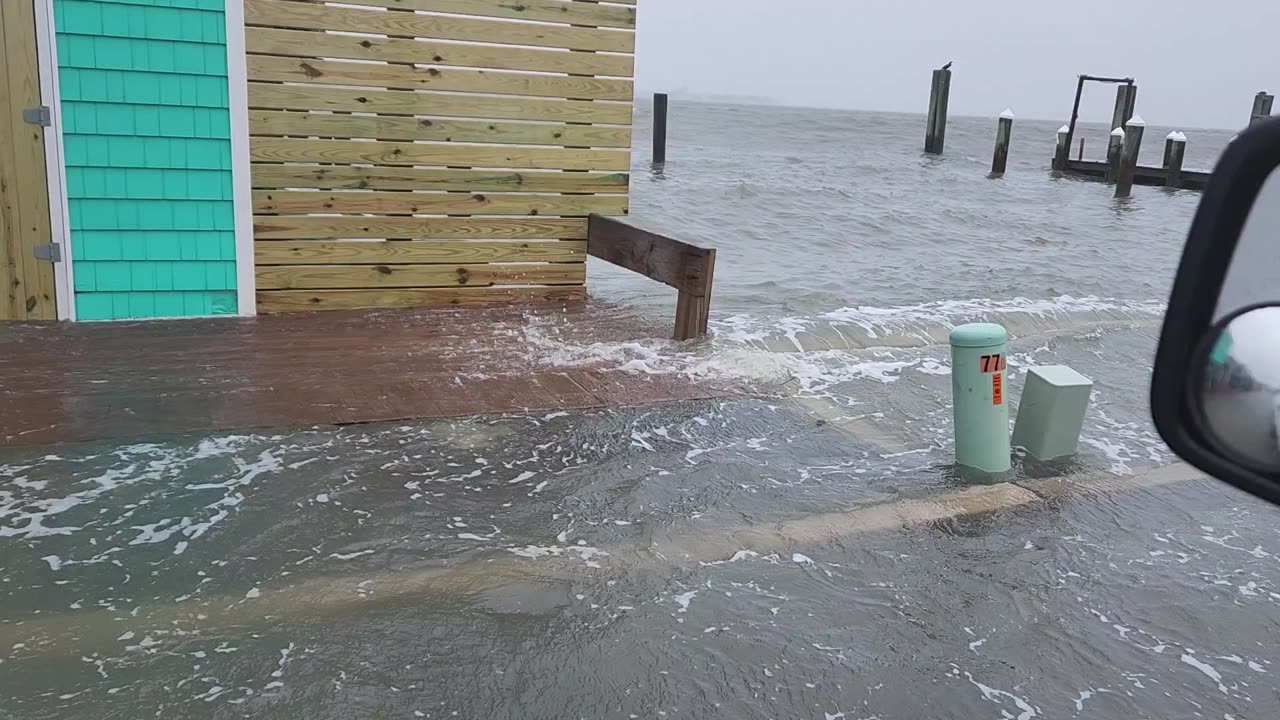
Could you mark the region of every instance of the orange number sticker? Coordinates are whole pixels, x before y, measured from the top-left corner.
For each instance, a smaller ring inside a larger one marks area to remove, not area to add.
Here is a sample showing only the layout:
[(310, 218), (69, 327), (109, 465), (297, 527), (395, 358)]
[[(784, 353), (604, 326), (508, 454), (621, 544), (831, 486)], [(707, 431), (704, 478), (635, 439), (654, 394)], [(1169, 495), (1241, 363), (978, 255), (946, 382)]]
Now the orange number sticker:
[(993, 375), (993, 405), (997, 406), (1002, 405), (1002, 375), (998, 373)]

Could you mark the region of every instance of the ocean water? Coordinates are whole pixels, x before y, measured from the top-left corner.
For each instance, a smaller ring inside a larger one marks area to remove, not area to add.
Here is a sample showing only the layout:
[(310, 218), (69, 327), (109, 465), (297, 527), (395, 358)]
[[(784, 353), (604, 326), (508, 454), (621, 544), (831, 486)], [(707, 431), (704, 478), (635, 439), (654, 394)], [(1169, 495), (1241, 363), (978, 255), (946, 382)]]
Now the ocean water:
[[(965, 487), (975, 481), (952, 467), (948, 330), (963, 321), (998, 321), (1011, 331), (1009, 397), (1014, 406), (1028, 367), (1067, 363), (1096, 382), (1078, 456), (1048, 465), (1017, 457), (1013, 479), (1095, 471), (1131, 474), (1174, 460), (1150, 425), (1146, 393), (1164, 303), (1199, 194), (1141, 187), (1121, 202), (1102, 184), (1052, 178), (1047, 170), (1057, 123), (1017, 121), (1008, 174), (987, 179), (995, 119), (952, 119), (945, 157), (923, 156), (921, 116), (675, 103), (667, 165), (650, 169), (643, 131), (636, 139), (632, 221), (719, 250), (710, 338), (678, 344), (653, 332), (674, 316), (674, 291), (609, 266), (591, 265), (592, 304), (643, 331), (624, 341), (573, 342), (553, 316), (530, 317), (524, 363), (736, 381), (758, 390), (742, 396), (664, 406), (327, 428), (179, 435), (0, 452), (0, 718), (419, 718), (809, 718), (1272, 717), (1279, 710), (1271, 679), (1280, 657), (1269, 638), (1280, 616), (1280, 512), (1208, 480), (1124, 495), (1085, 495), (910, 529), (814, 524), (814, 519)], [(1231, 134), (1178, 128), (1189, 133), (1188, 166), (1207, 168)], [(1144, 161), (1157, 162), (1166, 128), (1150, 127)], [(1107, 128), (1084, 126), (1096, 154)]]
[[(947, 334), (957, 324), (979, 321), (999, 322), (1011, 332), (1015, 385), (1031, 365), (1068, 364), (1095, 380), (1095, 408), (1085, 430), (1084, 465), (1123, 471), (1171, 457), (1150, 426), (1145, 398), (1159, 325), (1184, 240), (1201, 194), (1137, 186), (1131, 198), (1117, 200), (1107, 184), (1055, 177), (1049, 171), (1058, 122), (1016, 120), (1007, 174), (989, 179), (996, 118), (952, 118), (943, 157), (923, 154), (923, 116), (812, 109), (677, 103), (671, 108), (667, 162), (661, 169), (650, 164), (650, 106), (638, 107), (631, 222), (718, 251), (711, 342), (683, 349), (659, 342), (646, 349), (556, 347), (555, 361), (616, 361), (632, 370), (739, 376), (784, 385), (838, 416), (874, 417), (879, 430), (896, 438), (901, 449), (930, 449), (928, 458), (946, 463), (949, 451)], [(593, 294), (650, 318), (671, 316), (675, 295), (634, 274), (594, 261), (589, 276)], [(1228, 131), (1176, 128), (1189, 134), (1186, 167), (1209, 169), (1232, 136)], [(1109, 127), (1083, 121), (1077, 132), (1090, 159), (1104, 154)], [(1150, 126), (1140, 159), (1159, 166), (1168, 128)]]

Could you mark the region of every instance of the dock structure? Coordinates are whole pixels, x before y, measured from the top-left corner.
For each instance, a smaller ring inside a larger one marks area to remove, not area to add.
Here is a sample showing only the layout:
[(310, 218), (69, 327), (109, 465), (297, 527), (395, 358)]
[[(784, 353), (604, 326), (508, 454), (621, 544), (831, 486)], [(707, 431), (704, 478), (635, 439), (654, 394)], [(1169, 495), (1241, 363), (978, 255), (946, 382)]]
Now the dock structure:
[[(1164, 160), (1161, 167), (1142, 166), (1136, 163), (1137, 152), (1135, 148), (1130, 169), (1124, 167), (1122, 149), (1132, 121), (1136, 116), (1137, 84), (1133, 77), (1116, 78), (1083, 74), (1079, 75), (1070, 122), (1059, 130), (1051, 167), (1054, 172), (1066, 176), (1115, 183), (1121, 180), (1122, 171), (1128, 173), (1123, 179), (1126, 184), (1167, 187), (1173, 189), (1204, 190), (1212, 172), (1184, 169), (1182, 165), (1186, 144), (1186, 136), (1180, 133), (1170, 134), (1165, 149)], [(1082, 138), (1080, 156), (1072, 160), (1070, 153), (1076, 131), (1084, 88), (1088, 82), (1117, 85), (1115, 107), (1111, 124), (1112, 130), (1105, 160), (1088, 160), (1084, 158)], [(1271, 112), (1267, 93), (1259, 93), (1255, 100), (1252, 118), (1256, 122), (1260, 112)], [(1118, 189), (1120, 197), (1127, 197), (1129, 191), (1123, 187)]]
[[(1144, 186), (1173, 187), (1182, 189), (1203, 191), (1208, 183), (1210, 172), (1179, 170), (1177, 184), (1170, 184), (1170, 169), (1139, 165), (1133, 170), (1133, 184)], [(1109, 172), (1109, 164), (1103, 161), (1091, 160), (1079, 160), (1071, 159), (1068, 164), (1066, 175), (1105, 182)]]

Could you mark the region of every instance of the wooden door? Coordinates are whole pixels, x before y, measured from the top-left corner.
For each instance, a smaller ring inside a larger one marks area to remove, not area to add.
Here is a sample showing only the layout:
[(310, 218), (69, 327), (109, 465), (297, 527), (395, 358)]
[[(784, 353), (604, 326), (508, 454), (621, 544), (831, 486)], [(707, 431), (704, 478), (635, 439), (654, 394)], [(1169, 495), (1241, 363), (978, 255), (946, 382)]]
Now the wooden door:
[(34, 0), (0, 0), (0, 320), (56, 319), (54, 270), (51, 260), (37, 259), (36, 252), (51, 243), (50, 220), (44, 147), (46, 128), (23, 113), (29, 109), (39, 109), (42, 103), (38, 70)]

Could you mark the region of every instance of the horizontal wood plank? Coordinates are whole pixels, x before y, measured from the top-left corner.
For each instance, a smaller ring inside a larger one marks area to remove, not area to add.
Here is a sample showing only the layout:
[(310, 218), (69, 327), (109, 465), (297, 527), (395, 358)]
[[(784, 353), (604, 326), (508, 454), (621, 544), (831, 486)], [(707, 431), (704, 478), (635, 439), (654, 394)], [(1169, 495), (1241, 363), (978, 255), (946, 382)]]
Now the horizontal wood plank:
[(588, 251), (591, 255), (663, 283), (696, 297), (709, 296), (711, 274), (714, 263), (715, 251), (698, 247), (638, 228), (611, 218), (594, 215), (590, 218)]
[(560, 73), (631, 78), (634, 74), (634, 56), (493, 45), (471, 45), (413, 39), (344, 35), (305, 30), (250, 27), (246, 29), (246, 51), (253, 54), (344, 59)]
[(481, 287), (497, 285), (583, 285), (586, 277), (586, 264), (581, 262), (548, 264), (397, 265), (324, 266), (318, 265), (288, 266), (261, 266), (256, 269), (256, 286), (258, 290), (313, 289), (423, 288), (440, 287)]
[(522, 0), (515, 2), (508, 0), (343, 0), (344, 3), (392, 9), (410, 10), (533, 21), (552, 22), (586, 26), (634, 29), (636, 25), (636, 12), (634, 8), (571, 0)]
[(451, 68), (426, 68), (395, 64), (378, 64), (338, 60), (304, 59), (250, 54), (247, 58), (247, 78), (252, 81), (280, 82), (422, 90), (593, 100), (632, 101), (634, 84), (628, 79), (579, 77)]
[(633, 53), (635, 48), (635, 33), (624, 30), (587, 28), (514, 22), (494, 19), (477, 19), (340, 7), (287, 0), (244, 0), (245, 25), (382, 34), (392, 36), (559, 48), (576, 50)]
[(453, 117), (630, 125), (632, 121), (632, 103), (492, 96), (399, 90), (376, 90), (352, 88), (269, 84), (249, 82), (249, 107), (266, 109), (317, 110), (405, 115), (449, 116)]
[(352, 164), (505, 168), (535, 169), (629, 170), (630, 154), (624, 150), (555, 148), (484, 145), (440, 144), (370, 141), (255, 137), (250, 139), (250, 157), (253, 162), (314, 162)]
[(254, 231), (256, 239), (353, 239), (357, 238), (402, 239), (587, 239), (587, 219), (473, 218), (338, 217), (296, 216), (259, 216), (254, 218)]
[(514, 172), (454, 169), (383, 168), (307, 165), (253, 164), (251, 174), (254, 188), (272, 189), (296, 188), (394, 190), (448, 190), (478, 192), (554, 192), (627, 193), (630, 177), (625, 173), (586, 173), (547, 171)]
[(546, 145), (576, 147), (631, 148), (631, 130), (625, 127), (576, 125), (382, 116), (251, 110), (249, 114), (249, 127), (251, 135), (266, 136), (294, 136), (336, 138), (375, 138), (384, 140)]
[(628, 208), (628, 198), (618, 195), (577, 195), (481, 194), (355, 191), (333, 192), (274, 190), (257, 190), (253, 195), (254, 212), (284, 214), (333, 213), (473, 215), (568, 216), (586, 216), (594, 213), (604, 215), (626, 215)]
[(524, 287), (351, 290), (291, 290), (259, 291), (256, 295), (258, 312), (265, 313), (298, 311), (384, 308), (500, 305), (504, 304), (542, 302), (567, 302), (585, 299), (585, 287), (579, 286)]
[(527, 241), (521, 242), (499, 241), (415, 241), (411, 240), (326, 242), (322, 241), (281, 241), (270, 240), (255, 242), (255, 262), (258, 266), (271, 265), (319, 265), (470, 264), (496, 262), (585, 262), (587, 254), (585, 241)]

